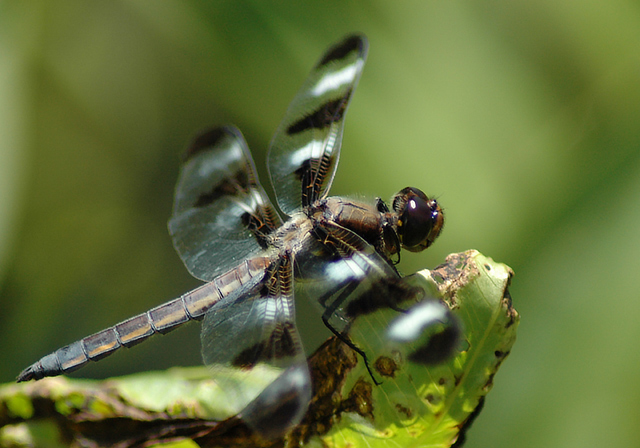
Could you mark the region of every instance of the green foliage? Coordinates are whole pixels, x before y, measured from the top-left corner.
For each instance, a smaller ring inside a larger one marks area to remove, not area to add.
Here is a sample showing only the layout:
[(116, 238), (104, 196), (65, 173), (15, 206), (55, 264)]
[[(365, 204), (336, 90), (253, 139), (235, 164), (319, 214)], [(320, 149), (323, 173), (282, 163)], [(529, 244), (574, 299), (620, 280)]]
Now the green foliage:
[[(373, 362), (375, 376), (380, 376), (381, 384), (375, 385), (362, 360), (340, 340), (333, 339), (324, 344), (310, 359), (315, 393), (308, 413), (301, 425), (284, 438), (285, 446), (314, 446), (319, 443), (334, 447), (451, 446), (492, 387), (494, 375), (514, 344), (519, 318), (512, 306), (507, 289), (512, 273), (507, 266), (495, 262), (474, 251), (449, 256), (446, 263), (432, 271), (424, 270), (410, 277), (411, 283), (443, 299), (459, 319), (464, 330), (462, 341), (453, 358), (443, 364), (427, 366), (409, 361), (407, 354), (416, 348), (410, 344), (400, 347), (388, 344), (384, 335), (391, 319), (398, 316), (398, 311), (383, 309), (357, 319), (350, 331), (351, 340), (363, 348)], [(25, 384), (4, 386), (0, 391), (0, 426), (5, 425), (4, 438), (16, 431), (8, 428), (22, 428), (27, 440), (36, 440), (42, 419), (56, 423), (60, 438), (69, 437), (76, 443), (93, 443), (104, 446), (118, 442), (123, 446), (179, 439), (193, 439), (203, 446), (271, 446), (272, 442), (260, 441), (247, 432), (229, 410), (233, 397), (210, 379), (205, 368), (174, 369), (163, 372), (148, 372), (99, 382), (56, 378)]]
[[(204, 127), (232, 122), (240, 127), (250, 143), (260, 170), (270, 137), (304, 76), (328, 44), (353, 31), (365, 32), (371, 43), (368, 61), (346, 121), (342, 155), (332, 193), (388, 197), (409, 184), (437, 196), (448, 218), (442, 236), (426, 254), (404, 254), (400, 270), (410, 273), (443, 259), (446, 254), (475, 247), (511, 265), (519, 275), (512, 291), (527, 322), (519, 331), (518, 344), (469, 437), (467, 447), (522, 448), (638, 447), (640, 438), (633, 416), (638, 415), (640, 356), (635, 341), (640, 337), (637, 262), (640, 243), (640, 96), (639, 69), (640, 17), (636, 1), (525, 2), (377, 1), (362, 2), (168, 1), (104, 2), (3, 0), (0, 9), (0, 381), (10, 382), (24, 367), (50, 351), (173, 298), (197, 285), (179, 262), (166, 231), (181, 152), (193, 134)], [(197, 324), (82, 369), (75, 376), (101, 378), (200, 362)], [(300, 303), (307, 339), (322, 340), (318, 317)]]
[(413, 275), (412, 280), (445, 301), (460, 320), (464, 331), (463, 341), (457, 354), (449, 361), (439, 365), (426, 366), (407, 361), (406, 352), (416, 347), (406, 347), (404, 352), (387, 346), (381, 332), (398, 313), (391, 310), (378, 312), (357, 321), (350, 333), (355, 342), (365, 348), (365, 353), (376, 353), (374, 374), (381, 375), (382, 385), (372, 386), (362, 362), (349, 375), (342, 389), (342, 396), (353, 396), (355, 390), (367, 390), (365, 411), (346, 415), (321, 439), (331, 447), (417, 447), (422, 446), (449, 447), (456, 441), (461, 429), (492, 387), (493, 377), (514, 343), (519, 317), (512, 307), (507, 289), (512, 273), (507, 266), (494, 262), (473, 250), (463, 254), (449, 255), (446, 263), (431, 271), (425, 270)]

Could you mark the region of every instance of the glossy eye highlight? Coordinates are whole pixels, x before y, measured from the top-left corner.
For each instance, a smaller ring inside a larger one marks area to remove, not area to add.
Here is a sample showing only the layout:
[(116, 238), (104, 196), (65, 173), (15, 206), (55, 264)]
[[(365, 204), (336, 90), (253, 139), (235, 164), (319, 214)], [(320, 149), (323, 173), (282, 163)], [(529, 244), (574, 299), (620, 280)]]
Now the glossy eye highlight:
[(425, 249), (430, 246), (441, 232), (444, 222), (444, 215), (442, 210), (436, 200), (428, 198), (421, 190), (411, 187), (407, 187), (395, 195), (393, 199), (393, 209), (398, 214), (397, 231), (403, 247), (410, 251), (417, 252)]

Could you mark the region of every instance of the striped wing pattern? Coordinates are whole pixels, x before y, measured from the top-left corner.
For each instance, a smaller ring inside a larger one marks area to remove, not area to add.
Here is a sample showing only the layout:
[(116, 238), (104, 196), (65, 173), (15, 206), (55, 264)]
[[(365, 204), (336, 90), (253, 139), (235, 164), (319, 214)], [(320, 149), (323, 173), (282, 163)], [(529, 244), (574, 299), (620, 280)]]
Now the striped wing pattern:
[(187, 151), (185, 162), (181, 170), (176, 190), (173, 215), (169, 222), (169, 228), (175, 247), (190, 273), (203, 281), (210, 281), (237, 265), (244, 259), (257, 255), (266, 248), (266, 236), (282, 224), (280, 219), (259, 182), (251, 155), (243, 136), (236, 127), (226, 126), (206, 132), (195, 139)]
[(280, 210), (285, 214), (290, 215), (304, 206), (309, 205), (318, 199), (325, 197), (329, 190), (337, 167), (344, 126), (344, 120), (348, 105), (359, 80), (365, 62), (368, 45), (365, 37), (355, 35), (347, 38), (327, 51), (313, 69), (291, 103), (271, 142), (268, 157), (268, 168)]

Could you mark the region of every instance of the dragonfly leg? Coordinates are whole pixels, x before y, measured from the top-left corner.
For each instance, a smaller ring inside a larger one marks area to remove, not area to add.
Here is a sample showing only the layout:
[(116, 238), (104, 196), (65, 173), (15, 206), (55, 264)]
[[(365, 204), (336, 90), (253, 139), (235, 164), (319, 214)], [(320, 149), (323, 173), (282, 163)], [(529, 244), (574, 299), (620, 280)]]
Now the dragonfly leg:
[[(375, 385), (380, 385), (383, 383), (376, 379), (370, 366), (368, 358), (365, 352), (354, 344), (348, 336), (342, 332), (337, 330), (329, 321), (330, 318), (338, 308), (349, 296), (353, 292), (358, 285), (355, 283), (349, 283), (336, 299), (327, 307), (325, 309), (322, 315), (322, 320), (326, 327), (337, 337), (349, 347), (362, 357), (366, 368)], [(328, 298), (324, 298), (325, 302)]]

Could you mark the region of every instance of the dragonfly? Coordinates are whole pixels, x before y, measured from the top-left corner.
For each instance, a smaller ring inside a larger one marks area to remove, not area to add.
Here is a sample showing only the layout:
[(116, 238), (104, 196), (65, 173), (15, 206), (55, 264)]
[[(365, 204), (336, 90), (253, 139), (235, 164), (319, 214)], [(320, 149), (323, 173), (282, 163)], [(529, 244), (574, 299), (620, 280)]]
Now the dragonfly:
[(324, 324), (367, 362), (366, 353), (348, 338), (348, 328), (353, 319), (382, 307), (396, 306), (413, 290), (404, 287), (396, 266), (402, 249), (415, 252), (428, 248), (441, 232), (445, 214), (437, 201), (413, 186), (400, 190), (387, 205), (380, 197), (370, 202), (327, 196), (337, 168), (347, 108), (358, 83), (368, 52), (366, 36), (350, 35), (328, 49), (313, 68), (287, 110), (270, 144), (266, 162), (278, 209), (272, 204), (259, 180), (247, 143), (239, 130), (229, 125), (208, 130), (195, 138), (187, 149), (176, 188), (173, 213), (168, 226), (175, 247), (190, 274), (206, 283), (184, 295), (57, 350), (34, 363), (19, 375), (18, 382), (65, 374), (110, 355), (122, 347), (130, 348), (157, 333), (164, 334), (191, 320), (202, 321), (201, 340), (203, 361), (223, 386), (242, 390), (232, 399), (238, 402), (238, 416), (253, 430), (267, 439), (282, 435), (300, 422), (311, 400), (312, 381), (295, 318), (295, 298), (306, 297), (319, 305)]

